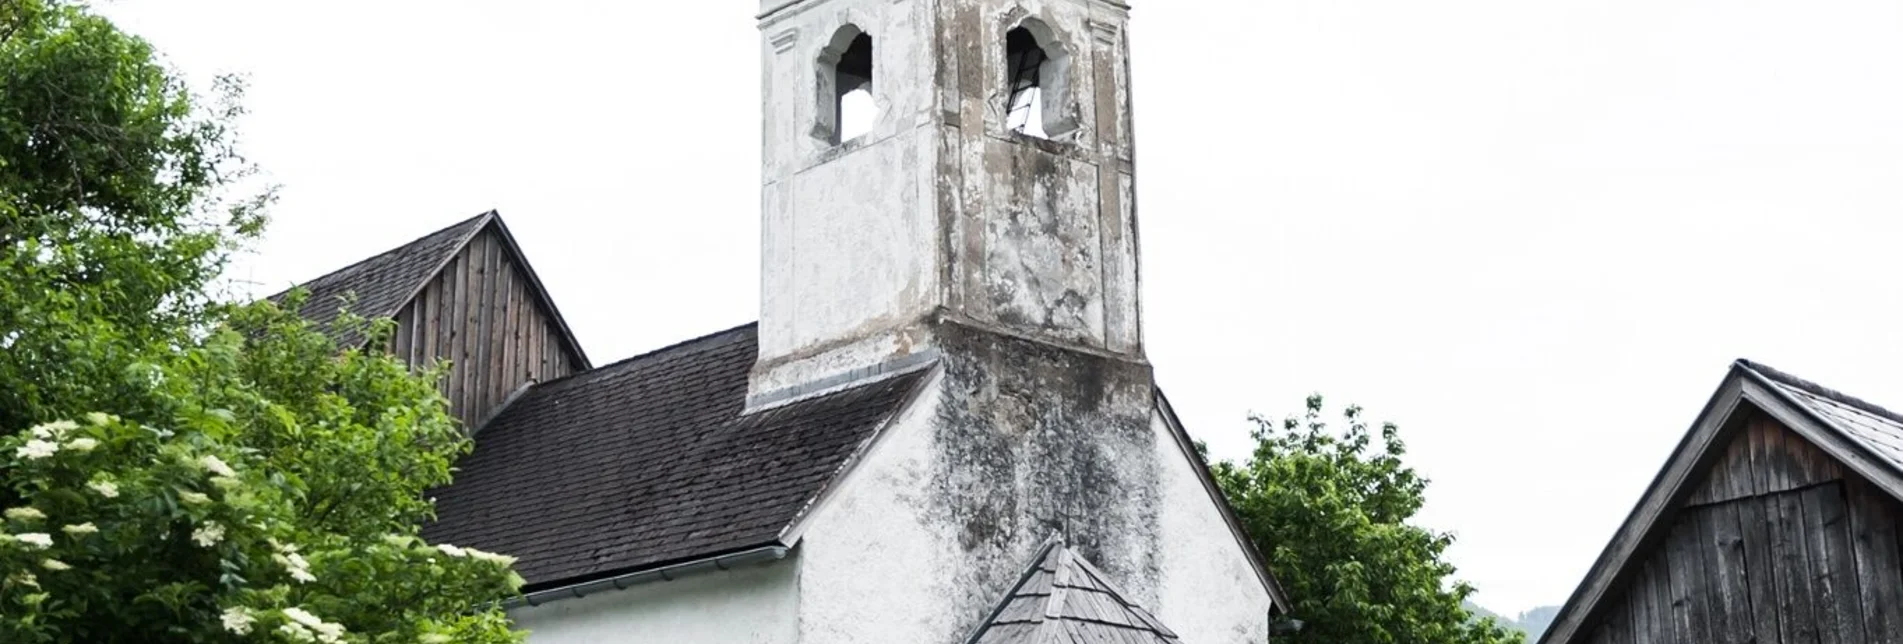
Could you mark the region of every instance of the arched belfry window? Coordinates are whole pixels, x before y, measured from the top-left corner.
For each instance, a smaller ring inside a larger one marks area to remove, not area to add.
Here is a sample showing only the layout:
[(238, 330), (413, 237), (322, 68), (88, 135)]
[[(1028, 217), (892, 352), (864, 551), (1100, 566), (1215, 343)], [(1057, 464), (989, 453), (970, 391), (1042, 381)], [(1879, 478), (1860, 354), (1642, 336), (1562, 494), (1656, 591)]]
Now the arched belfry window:
[(848, 141), (870, 131), (877, 120), (877, 109), (873, 94), (874, 66), (874, 38), (856, 27), (849, 25), (840, 30), (821, 53), (819, 63), (819, 122), (815, 130), (816, 135), (833, 143)]
[(1050, 138), (1066, 134), (1075, 127), (1069, 121), (1065, 103), (1069, 55), (1058, 43), (1053, 32), (1041, 21), (1030, 19), (1007, 33), (1005, 42), (1008, 83), (1005, 126), (1011, 131), (1041, 138)]

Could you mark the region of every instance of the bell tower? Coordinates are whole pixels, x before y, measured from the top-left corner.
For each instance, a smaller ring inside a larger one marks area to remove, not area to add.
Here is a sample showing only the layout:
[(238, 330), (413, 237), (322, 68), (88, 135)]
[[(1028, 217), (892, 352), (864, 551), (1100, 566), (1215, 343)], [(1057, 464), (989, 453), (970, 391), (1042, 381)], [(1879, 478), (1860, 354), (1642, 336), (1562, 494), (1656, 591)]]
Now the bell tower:
[(1144, 362), (1140, 318), (1126, 3), (1122, 0), (760, 0), (763, 59), (762, 258), (760, 353), (751, 381), (750, 406), (760, 407), (812, 395), (936, 358), (946, 349), (946, 336), (976, 332), (1138, 364)]

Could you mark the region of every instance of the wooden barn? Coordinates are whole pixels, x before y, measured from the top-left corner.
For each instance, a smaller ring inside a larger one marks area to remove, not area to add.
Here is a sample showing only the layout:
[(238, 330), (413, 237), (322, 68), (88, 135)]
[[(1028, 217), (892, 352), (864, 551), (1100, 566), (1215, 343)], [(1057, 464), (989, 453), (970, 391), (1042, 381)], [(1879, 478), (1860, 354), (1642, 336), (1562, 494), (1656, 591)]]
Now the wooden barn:
[(1797, 643), (1903, 644), (1903, 553), (1898, 539), (1903, 503), (1903, 416), (1753, 362), (1739, 360), (1540, 641), (1544, 644)]

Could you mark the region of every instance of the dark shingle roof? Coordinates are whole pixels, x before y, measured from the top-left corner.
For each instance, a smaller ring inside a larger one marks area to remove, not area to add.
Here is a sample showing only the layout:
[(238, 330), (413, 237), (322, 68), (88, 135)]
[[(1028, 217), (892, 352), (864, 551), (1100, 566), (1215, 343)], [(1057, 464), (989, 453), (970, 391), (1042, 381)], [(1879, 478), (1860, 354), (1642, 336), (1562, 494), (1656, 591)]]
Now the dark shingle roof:
[(1044, 546), (1030, 567), (986, 621), (969, 637), (968, 644), (1165, 644), (1179, 642), (1178, 636), (1143, 608), (1128, 600), (1108, 579), (1106, 575), (1058, 539)]
[[(434, 232), (378, 255), (299, 285), (309, 291), (309, 296), (297, 313), (322, 331), (331, 333), (347, 297), (356, 298), (348, 307), (353, 313), (366, 318), (394, 317), (419, 289), (430, 279), (486, 224), (494, 218), (494, 213), (485, 213)], [(354, 334), (341, 334), (334, 338), (340, 346), (354, 346), (364, 339)], [(276, 303), (288, 294), (287, 290), (266, 298)]]
[(531, 591), (773, 544), (852, 457), (905, 402), (921, 377), (917, 372), (750, 415), (742, 415), (750, 368), (757, 354), (756, 329), (750, 324), (536, 387), (521, 396), (481, 430), (475, 451), (460, 462), (456, 482), (437, 493), (439, 520), (424, 530), (429, 539), (514, 555)]

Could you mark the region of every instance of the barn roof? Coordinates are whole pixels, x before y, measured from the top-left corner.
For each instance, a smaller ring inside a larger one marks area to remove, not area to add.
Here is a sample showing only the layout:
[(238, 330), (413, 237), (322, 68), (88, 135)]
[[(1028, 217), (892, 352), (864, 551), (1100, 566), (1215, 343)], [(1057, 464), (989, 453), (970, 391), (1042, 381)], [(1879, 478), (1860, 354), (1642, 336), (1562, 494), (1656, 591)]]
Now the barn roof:
[[(370, 319), (394, 317), (473, 239), (485, 229), (494, 229), (530, 280), (530, 289), (554, 321), (581, 369), (589, 369), (589, 361), (498, 213), (490, 211), (433, 232), (385, 252), (300, 284), (310, 295), (296, 313), (333, 338), (341, 346), (356, 346), (365, 341), (359, 332), (337, 328), (339, 314), (346, 306), (355, 314)], [(295, 287), (267, 297), (274, 302), (281, 302)]]
[(1016, 584), (967, 641), (971, 644), (1040, 644), (1060, 642), (1070, 644), (1162, 644), (1179, 642), (1178, 636), (1147, 611), (1130, 600), (1110, 582), (1107, 576), (1059, 539), (1045, 545)]
[(1544, 644), (1571, 644), (1591, 635), (1589, 626), (1631, 565), (1640, 563), (1647, 548), (1657, 543), (1686, 499), (1695, 492), (1698, 475), (1717, 458), (1729, 439), (1742, 429), (1741, 419), (1752, 409), (1768, 415), (1859, 476), (1898, 499), (1903, 501), (1903, 415), (1756, 362), (1738, 360), (1641, 498), (1540, 641)]
[(757, 353), (755, 326), (747, 325), (531, 388), (483, 428), (474, 452), (461, 460), (455, 483), (436, 493), (439, 520), (424, 530), (428, 539), (512, 554), (530, 592), (783, 543), (780, 537), (883, 425), (902, 408), (923, 376), (916, 371), (845, 391), (743, 415), (749, 372)]

